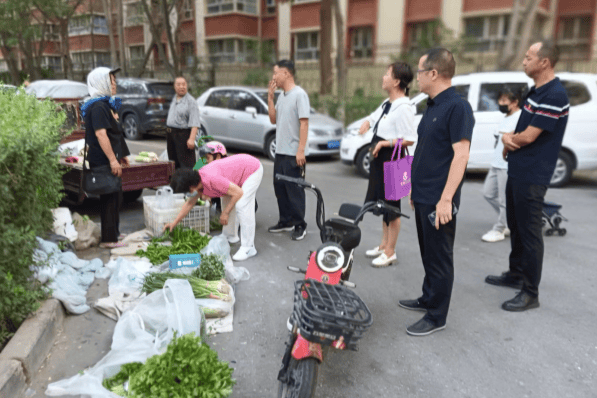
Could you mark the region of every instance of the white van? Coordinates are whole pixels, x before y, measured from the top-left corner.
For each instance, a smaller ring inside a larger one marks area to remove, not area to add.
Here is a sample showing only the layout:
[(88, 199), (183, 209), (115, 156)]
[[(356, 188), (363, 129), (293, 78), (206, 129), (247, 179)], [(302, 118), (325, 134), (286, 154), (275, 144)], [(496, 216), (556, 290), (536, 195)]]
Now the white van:
[[(574, 73), (557, 73), (567, 91), (571, 107), (566, 131), (561, 150), (551, 182), (551, 186), (563, 186), (568, 182), (574, 169), (597, 169), (597, 75)], [(487, 72), (456, 76), (451, 81), (456, 90), (470, 102), (476, 120), (467, 170), (489, 170), (495, 143), (494, 133), (504, 115), (499, 111), (497, 102), (499, 93), (506, 85), (512, 88), (525, 87), (529, 88), (535, 83), (522, 72)], [(371, 130), (362, 136), (357, 133), (364, 118), (349, 125), (341, 143), (341, 158), (344, 163), (356, 165), (357, 170), (367, 178), (369, 171), (368, 147), (373, 134)], [(426, 107), (426, 94), (419, 94), (410, 101), (416, 108), (415, 126), (417, 126)]]

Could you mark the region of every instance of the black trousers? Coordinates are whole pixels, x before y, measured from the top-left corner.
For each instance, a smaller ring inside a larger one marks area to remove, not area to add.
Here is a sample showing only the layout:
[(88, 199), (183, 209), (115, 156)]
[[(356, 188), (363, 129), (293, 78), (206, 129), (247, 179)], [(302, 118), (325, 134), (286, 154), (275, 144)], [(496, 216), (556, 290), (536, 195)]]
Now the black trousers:
[(190, 137), (191, 129), (178, 129), (168, 128), (167, 137), (167, 151), (169, 160), (175, 162), (175, 169), (184, 168), (193, 168), (196, 162), (195, 149), (188, 149), (187, 142)]
[(305, 213), (306, 202), (304, 189), (294, 184), (276, 180), (275, 175), (280, 174), (295, 178), (305, 178), (304, 172), (305, 168), (297, 165), (295, 156), (291, 156), (276, 154), (274, 164), (274, 189), (278, 204), (279, 210), (279, 222), (283, 224), (293, 226), (300, 225), (305, 226), (307, 225), (304, 219)]
[(431, 224), (428, 215), (436, 210), (436, 206), (419, 203), (415, 203), (415, 216), (421, 255), (425, 273), (422, 291), (423, 295), (419, 298), (419, 302), (425, 306), (428, 310), (425, 317), (438, 326), (443, 326), (446, 322), (452, 291), (454, 276), (453, 251), (456, 228), (456, 216), (453, 216), (452, 221), (444, 225), (440, 225), (439, 231)]
[(113, 193), (100, 195), (100, 208), (101, 230), (101, 242), (106, 243), (113, 242), (117, 242), (120, 233), (119, 228), (119, 212), (122, 201), (122, 191)]
[(544, 251), (544, 245), (542, 233), (542, 214), (544, 199), (547, 189), (546, 185), (532, 185), (509, 178), (506, 185), (506, 203), (508, 228), (511, 232), (511, 251), (509, 259), (509, 275), (515, 278), (523, 278), (523, 291), (534, 297), (538, 297), (538, 289), (541, 277)]

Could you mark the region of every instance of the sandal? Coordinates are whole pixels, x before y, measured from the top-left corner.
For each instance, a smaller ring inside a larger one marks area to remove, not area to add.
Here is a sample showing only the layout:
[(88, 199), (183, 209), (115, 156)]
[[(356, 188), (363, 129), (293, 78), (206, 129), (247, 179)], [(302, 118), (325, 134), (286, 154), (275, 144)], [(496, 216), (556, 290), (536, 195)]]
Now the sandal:
[(127, 237), (128, 235), (129, 234), (120, 233), (119, 237), (118, 235), (118, 240), (120, 241)]
[(128, 244), (123, 242), (103, 242), (105, 243), (100, 243), (99, 247), (102, 248), (106, 249), (110, 249), (124, 247), (128, 246)]

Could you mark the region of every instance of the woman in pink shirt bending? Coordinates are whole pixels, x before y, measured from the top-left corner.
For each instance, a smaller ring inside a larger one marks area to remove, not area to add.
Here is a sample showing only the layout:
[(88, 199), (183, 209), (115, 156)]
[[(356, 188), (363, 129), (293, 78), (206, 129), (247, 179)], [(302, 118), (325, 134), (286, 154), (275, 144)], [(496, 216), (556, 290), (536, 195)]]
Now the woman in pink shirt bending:
[[(255, 230), (255, 196), (263, 176), (263, 168), (259, 160), (251, 155), (243, 154), (238, 154), (209, 163), (197, 171), (189, 169), (179, 169), (173, 174), (171, 186), (176, 193), (190, 192), (192, 196), (185, 204), (176, 218), (173, 222), (165, 225), (164, 229), (168, 228), (172, 230), (191, 210), (201, 195), (211, 198), (222, 198), (222, 212), (220, 218), (220, 222), (224, 227), (223, 233), (228, 237), (236, 237), (235, 225), (241, 224), (241, 247), (233, 257), (235, 261), (245, 260), (257, 254), (254, 244)], [(238, 216), (239, 223), (235, 224)]]

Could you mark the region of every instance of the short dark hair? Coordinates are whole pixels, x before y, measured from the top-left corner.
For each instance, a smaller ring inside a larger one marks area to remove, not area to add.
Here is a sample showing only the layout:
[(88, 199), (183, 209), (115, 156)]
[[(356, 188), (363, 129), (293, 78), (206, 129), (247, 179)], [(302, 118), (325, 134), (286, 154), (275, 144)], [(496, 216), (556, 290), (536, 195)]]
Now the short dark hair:
[(537, 54), (540, 59), (544, 59), (547, 58), (550, 62), (553, 69), (559, 60), (560, 53), (558, 48), (553, 41), (549, 40), (542, 40), (537, 43), (541, 43), (541, 47)]
[(409, 89), (408, 85), (412, 82), (414, 76), (411, 67), (407, 63), (401, 62), (396, 62), (388, 66), (391, 68), (393, 78), (400, 81), (399, 87), (404, 91), (406, 95), (409, 95)]
[(498, 100), (503, 96), (507, 97), (511, 102), (517, 101), (518, 107), (522, 108), (523, 104), (523, 100), (525, 96), (527, 91), (528, 91), (526, 87), (519, 87), (521, 88), (512, 87), (505, 85), (499, 93)]
[(175, 171), (171, 178), (170, 185), (174, 192), (175, 193), (185, 193), (189, 192), (191, 187), (197, 186), (201, 182), (201, 178), (197, 170), (193, 170), (188, 168), (182, 168)]
[(438, 74), (446, 78), (451, 79), (455, 74), (455, 61), (452, 53), (448, 50), (444, 48), (436, 48), (429, 50), (426, 54), (426, 59), (424, 65), (426, 69), (436, 70)]
[(277, 62), (278, 63), (274, 64), (280, 68), (286, 68), (293, 77), (295, 76), (295, 67), (294, 62), (290, 60), (285, 59)]

